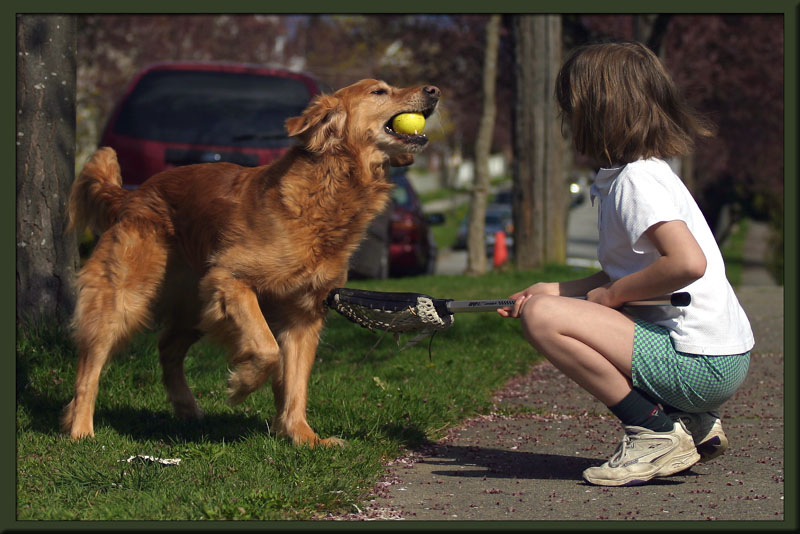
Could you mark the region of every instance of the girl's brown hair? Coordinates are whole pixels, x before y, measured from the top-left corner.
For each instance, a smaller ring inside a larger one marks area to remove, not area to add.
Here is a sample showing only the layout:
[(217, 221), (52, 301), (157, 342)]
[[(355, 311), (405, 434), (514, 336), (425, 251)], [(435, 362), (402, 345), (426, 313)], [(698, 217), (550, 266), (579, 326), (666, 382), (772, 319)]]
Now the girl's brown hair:
[(656, 55), (642, 44), (635, 42), (612, 42), (586, 45), (575, 50), (561, 68), (556, 81), (556, 97), (564, 118), (571, 128), (576, 149), (602, 165), (620, 164), (651, 157), (665, 158), (690, 153), (694, 148), (693, 136), (713, 136), (713, 127), (685, 103), (671, 78)]

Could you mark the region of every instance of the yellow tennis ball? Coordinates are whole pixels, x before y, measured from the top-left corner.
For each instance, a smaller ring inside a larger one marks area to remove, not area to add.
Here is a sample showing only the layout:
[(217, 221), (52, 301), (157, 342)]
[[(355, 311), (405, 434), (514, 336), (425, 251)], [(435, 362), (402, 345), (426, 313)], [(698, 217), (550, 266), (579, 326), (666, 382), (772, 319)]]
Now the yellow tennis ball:
[(403, 134), (417, 134), (423, 132), (425, 125), (425, 117), (419, 113), (404, 113), (397, 116), (393, 120), (392, 125), (393, 131)]

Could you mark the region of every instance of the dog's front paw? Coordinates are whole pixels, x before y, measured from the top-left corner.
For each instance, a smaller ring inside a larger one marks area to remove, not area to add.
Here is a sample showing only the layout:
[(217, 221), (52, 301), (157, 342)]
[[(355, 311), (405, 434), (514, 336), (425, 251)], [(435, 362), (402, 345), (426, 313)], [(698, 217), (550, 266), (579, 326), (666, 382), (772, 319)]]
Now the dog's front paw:
[(307, 423), (297, 423), (290, 428), (286, 426), (280, 417), (276, 417), (273, 421), (272, 428), (276, 436), (282, 436), (291, 439), (295, 446), (306, 446), (313, 448), (318, 446), (329, 447), (342, 447), (346, 445), (346, 441), (336, 437), (332, 437), (321, 439)]
[(347, 445), (346, 441), (342, 439), (333, 437), (323, 439), (319, 440), (317, 444), (322, 446), (329, 447), (343, 447)]
[(315, 433), (312, 437), (302, 436), (304, 437), (293, 437), (292, 439), (295, 446), (308, 446), (309, 448), (322, 447), (344, 447), (348, 443), (342, 439), (334, 437), (330, 437), (323, 439), (319, 438)]
[(199, 420), (203, 418), (205, 414), (202, 409), (201, 409), (195, 404), (194, 406), (188, 405), (174, 405), (174, 412), (176, 416), (180, 419), (189, 420)]
[(251, 362), (246, 362), (238, 365), (234, 371), (230, 374), (227, 384), (228, 403), (232, 405), (237, 405), (243, 402), (252, 393), (259, 389), (263, 384), (268, 374), (260, 371), (259, 367)]
[(238, 388), (234, 386), (230, 386), (227, 390), (228, 399), (228, 403), (233, 406), (240, 404), (245, 401), (251, 392)]

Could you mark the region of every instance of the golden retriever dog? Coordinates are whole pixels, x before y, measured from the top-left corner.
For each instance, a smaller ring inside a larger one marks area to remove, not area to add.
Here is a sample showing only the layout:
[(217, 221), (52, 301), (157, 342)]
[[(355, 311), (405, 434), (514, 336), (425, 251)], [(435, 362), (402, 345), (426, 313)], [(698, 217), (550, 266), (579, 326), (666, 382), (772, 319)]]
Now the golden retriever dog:
[(134, 191), (124, 190), (115, 151), (101, 147), (84, 167), (72, 187), (69, 202), (70, 226), (78, 231), (88, 226), (100, 235), (94, 251), (77, 276), (78, 296), (73, 322), (78, 358), (74, 397), (62, 412), (62, 429), (74, 439), (94, 435), (93, 418), (101, 371), (111, 356), (138, 329), (158, 326), (164, 329), (157, 343), (165, 390), (177, 416), (193, 419), (203, 416), (184, 375), (184, 359), (190, 346), (206, 334), (227, 348), (231, 371), (228, 382), (229, 401), (236, 405), (271, 379), (277, 411), (272, 430), (299, 445), (341, 445), (339, 438), (320, 439), (307, 422), (306, 410), (309, 378), (326, 312), (324, 301), (331, 289), (345, 285), (349, 260), (372, 218), (385, 209), (392, 185), (387, 178), (388, 167), (408, 165), (428, 141), (424, 135), (402, 135), (391, 130), (392, 117), (404, 112), (433, 113), (440, 96), (439, 89), (431, 85), (400, 89), (378, 80), (363, 80), (330, 94), (318, 95), (301, 115), (286, 120), (287, 133), (299, 142), (271, 165), (249, 168), (227, 163), (197, 164), (159, 172)]

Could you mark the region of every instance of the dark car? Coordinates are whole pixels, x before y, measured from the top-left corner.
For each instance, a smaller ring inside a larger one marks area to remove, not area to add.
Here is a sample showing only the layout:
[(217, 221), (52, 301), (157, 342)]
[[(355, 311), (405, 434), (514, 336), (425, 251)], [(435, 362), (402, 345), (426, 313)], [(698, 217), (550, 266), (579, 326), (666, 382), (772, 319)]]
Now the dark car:
[(391, 204), (371, 224), (364, 239), (351, 259), (350, 266), (350, 276), (356, 278), (385, 278), (392, 276), (427, 274), (434, 274), (438, 250), (431, 229), (431, 225), (443, 222), (444, 216), (440, 214), (425, 214), (418, 196), (407, 176), (405, 168), (395, 168), (390, 175), (395, 185), (392, 191)]
[[(587, 187), (585, 178), (579, 177), (567, 179), (567, 183), (569, 194), (569, 207), (572, 208), (582, 204), (585, 200)], [(494, 203), (512, 205), (512, 189), (505, 189), (498, 192), (495, 197)]]
[[(486, 207), (486, 211), (484, 223), (486, 254), (491, 257), (494, 253), (494, 247), (497, 231), (503, 231), (506, 236), (506, 243), (510, 253), (513, 249), (513, 224), (511, 204), (491, 204)], [(453, 248), (457, 250), (463, 250), (467, 248), (467, 240), (469, 219), (465, 218), (461, 223), (457, 231), (455, 247)]]
[(133, 189), (152, 175), (169, 168), (188, 164), (225, 161), (247, 166), (264, 165), (278, 158), (295, 142), (287, 135), (284, 124), (287, 118), (300, 114), (315, 95), (328, 89), (310, 75), (293, 71), (243, 64), (212, 62), (169, 62), (151, 65), (136, 75), (114, 110), (104, 130), (100, 145), (115, 148), (123, 173), (124, 186)]
[[(496, 193), (493, 203), (486, 207), (485, 232), (486, 253), (491, 257), (494, 253), (494, 247), (497, 231), (503, 231), (506, 235), (506, 242), (509, 252), (513, 252), (513, 244), (512, 189), (503, 189)], [(583, 203), (586, 196), (584, 179), (576, 178), (567, 181), (569, 196), (569, 208), (573, 208)], [(454, 246), (455, 249), (467, 249), (468, 218), (464, 218), (457, 232), (456, 242)]]

